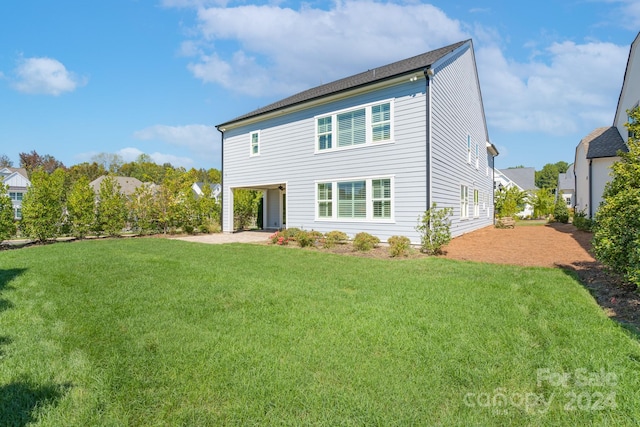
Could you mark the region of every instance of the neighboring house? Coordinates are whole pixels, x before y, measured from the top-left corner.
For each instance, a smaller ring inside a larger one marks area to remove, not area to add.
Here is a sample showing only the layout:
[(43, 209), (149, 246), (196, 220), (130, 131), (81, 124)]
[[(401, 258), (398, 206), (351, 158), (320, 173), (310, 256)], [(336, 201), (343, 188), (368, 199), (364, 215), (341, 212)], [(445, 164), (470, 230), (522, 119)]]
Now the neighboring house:
[[(141, 181), (136, 178), (132, 177), (113, 176), (112, 178), (120, 185), (121, 189), (120, 192), (126, 196), (131, 196), (135, 191), (139, 187), (143, 185)], [(100, 190), (100, 186), (102, 182), (107, 176), (103, 175), (93, 181), (89, 184), (95, 193), (98, 194)]]
[(22, 168), (13, 168), (5, 167), (0, 169), (0, 182), (9, 187), (8, 192), (12, 202), (14, 213), (14, 218), (18, 220), (22, 219), (22, 201), (30, 185), (31, 185), (26, 169)]
[(558, 182), (557, 193), (556, 191), (557, 197), (562, 197), (564, 200), (568, 208), (573, 208), (575, 204), (575, 185), (574, 164), (572, 163), (567, 169), (566, 173), (559, 173)]
[(493, 224), (493, 167), (497, 149), (489, 142), (472, 41), (468, 40), (307, 90), (216, 126), (222, 135), (223, 183), (222, 201), (223, 232), (234, 231), (234, 189), (253, 189), (263, 192), (263, 226), (272, 229), (293, 227), (324, 232), (340, 230), (352, 236), (359, 232), (369, 232), (384, 241), (392, 235), (405, 235), (414, 243), (420, 243), (420, 236), (415, 229), (420, 215), (435, 202), (441, 208), (452, 207), (451, 230), (454, 236)]
[[(218, 202), (222, 189), (222, 185), (215, 183), (216, 184), (208, 184), (211, 190), (211, 196)], [(203, 188), (207, 185), (203, 182), (196, 182), (192, 185), (192, 189), (194, 193), (198, 198), (203, 196), (204, 194)]]
[(640, 99), (640, 55), (637, 50), (640, 43), (640, 32), (631, 45), (627, 66), (614, 120), (613, 125), (596, 129), (580, 141), (575, 151), (575, 192), (576, 196), (575, 207), (576, 212), (584, 212), (589, 218), (593, 218), (603, 199), (604, 188), (611, 178), (610, 176), (611, 166), (619, 160), (618, 151), (628, 152), (628, 147), (626, 143), (630, 137), (625, 125), (630, 119), (626, 111), (639, 107)]
[[(511, 168), (495, 170), (494, 183), (495, 189), (517, 187), (520, 191), (524, 191), (530, 196), (532, 196), (538, 188), (535, 186), (535, 168), (531, 167), (524, 168)], [(533, 207), (530, 203), (526, 203), (524, 209), (516, 215), (522, 218), (525, 218), (533, 216)]]

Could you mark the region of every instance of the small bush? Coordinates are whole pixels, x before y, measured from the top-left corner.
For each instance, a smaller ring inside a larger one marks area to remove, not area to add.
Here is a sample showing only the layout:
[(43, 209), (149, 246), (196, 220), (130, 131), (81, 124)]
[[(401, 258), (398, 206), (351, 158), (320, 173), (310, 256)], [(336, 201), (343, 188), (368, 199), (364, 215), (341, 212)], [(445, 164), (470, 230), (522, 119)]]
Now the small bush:
[(569, 211), (567, 207), (565, 199), (562, 197), (558, 197), (555, 205), (554, 210), (553, 216), (555, 221), (567, 224), (569, 220)]
[(389, 252), (392, 257), (406, 256), (411, 247), (411, 243), (409, 238), (405, 236), (391, 236), (387, 241), (389, 245)]
[(586, 217), (586, 213), (582, 211), (574, 213), (573, 223), (575, 227), (582, 231), (592, 232), (594, 227), (595, 223), (592, 219)]
[(295, 227), (291, 227), (281, 231), (281, 235), (291, 241), (296, 241), (298, 237), (298, 234), (304, 231), (299, 228)]
[(380, 243), (380, 239), (377, 237), (365, 232), (361, 232), (357, 234), (356, 233), (353, 243), (355, 249), (359, 251), (366, 252), (374, 248)]
[(315, 232), (312, 232), (301, 230), (295, 235), (295, 239), (300, 247), (303, 247), (314, 246), (316, 241)]
[(278, 232), (273, 233), (269, 238), (273, 244), (282, 245), (288, 245), (289, 241), (289, 239), (285, 236), (283, 232), (278, 231)]
[(348, 240), (348, 235), (341, 231), (336, 230), (326, 233), (324, 236), (323, 246), (326, 248), (331, 248), (338, 244), (345, 244)]
[(449, 216), (453, 213), (453, 208), (447, 208), (437, 209), (436, 203), (433, 203), (432, 208), (425, 211), (423, 215), (418, 218), (418, 224), (415, 229), (421, 234), (421, 251), (425, 253), (434, 255), (442, 253), (442, 247), (451, 241), (451, 237)]

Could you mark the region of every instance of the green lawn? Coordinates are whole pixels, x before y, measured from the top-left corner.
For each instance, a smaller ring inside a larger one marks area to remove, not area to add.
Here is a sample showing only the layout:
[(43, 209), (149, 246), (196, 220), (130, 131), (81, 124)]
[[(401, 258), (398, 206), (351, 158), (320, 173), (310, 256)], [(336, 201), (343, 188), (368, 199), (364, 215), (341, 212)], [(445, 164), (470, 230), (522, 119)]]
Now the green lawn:
[(86, 426), (91, 425), (382, 425), (630, 425), (640, 424), (640, 347), (637, 339), (609, 319), (574, 278), (557, 269), (509, 267), (434, 259), (384, 260), (349, 257), (292, 248), (245, 245), (207, 245), (160, 239), (119, 239), (57, 244), (0, 252), (0, 425)]

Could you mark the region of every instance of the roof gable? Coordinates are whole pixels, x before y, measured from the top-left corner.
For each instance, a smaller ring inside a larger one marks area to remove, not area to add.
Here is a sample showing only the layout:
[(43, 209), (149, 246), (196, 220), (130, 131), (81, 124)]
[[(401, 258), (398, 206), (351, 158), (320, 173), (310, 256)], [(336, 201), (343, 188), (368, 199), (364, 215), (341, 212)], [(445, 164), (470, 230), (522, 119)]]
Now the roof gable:
[(376, 68), (326, 84), (312, 88), (263, 107), (224, 123), (217, 125), (218, 128), (240, 121), (251, 118), (325, 97), (391, 79), (398, 76), (424, 70), (455, 50), (471, 41), (466, 40), (380, 67)]
[(535, 182), (535, 168), (531, 167), (527, 167), (523, 168), (517, 168), (501, 169), (500, 171), (507, 177), (512, 181), (516, 183), (518, 186), (524, 190), (532, 190), (537, 189)]
[(628, 149), (618, 130), (615, 126), (597, 128), (579, 142), (583, 145), (586, 152), (586, 159), (612, 157), (618, 156), (618, 151), (628, 152)]
[[(112, 177), (120, 186), (122, 194), (129, 195), (133, 194), (137, 188), (143, 184), (141, 181), (134, 177), (112, 176)], [(99, 193), (102, 181), (108, 176), (104, 175), (92, 181), (89, 185), (93, 188), (95, 193)]]
[(640, 59), (638, 51), (638, 47), (640, 44), (640, 31), (631, 45), (622, 86), (619, 97), (613, 125), (618, 127), (619, 132), (623, 132), (623, 125), (627, 119), (627, 115), (626, 110), (634, 107), (640, 100), (640, 78), (637, 72), (640, 68)]

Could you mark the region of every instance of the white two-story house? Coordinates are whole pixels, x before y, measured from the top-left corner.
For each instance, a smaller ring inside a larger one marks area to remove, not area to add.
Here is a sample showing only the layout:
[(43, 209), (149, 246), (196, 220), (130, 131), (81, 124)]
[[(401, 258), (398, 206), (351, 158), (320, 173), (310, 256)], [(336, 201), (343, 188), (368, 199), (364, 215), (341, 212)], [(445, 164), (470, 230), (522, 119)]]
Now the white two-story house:
[(439, 208), (452, 207), (451, 230), (454, 236), (493, 224), (493, 178), (494, 158), (498, 153), (488, 136), (472, 41), (467, 40), (310, 89), (218, 125), (218, 129), (222, 134), (222, 224), (224, 232), (234, 232), (234, 189), (252, 189), (262, 191), (264, 204), (262, 223), (268, 229), (293, 227), (324, 232), (340, 230), (352, 235), (364, 230), (384, 240), (393, 235), (405, 235), (418, 244), (421, 238), (415, 229), (419, 216), (435, 202)]
[(22, 203), (24, 196), (27, 192), (28, 188), (31, 184), (26, 171), (24, 168), (15, 168), (5, 167), (0, 169), (0, 183), (8, 187), (8, 192), (12, 202), (14, 214), (14, 218), (18, 220), (22, 219)]
[(596, 129), (580, 141), (576, 148), (574, 165), (575, 183), (575, 212), (583, 212), (590, 218), (595, 217), (598, 208), (603, 200), (603, 193), (607, 183), (611, 180), (611, 166), (620, 159), (619, 152), (628, 152), (627, 142), (630, 136), (625, 125), (630, 119), (627, 111), (632, 110), (640, 105), (640, 55), (638, 51), (640, 44), (640, 32), (631, 45), (627, 65), (616, 111), (613, 125)]

